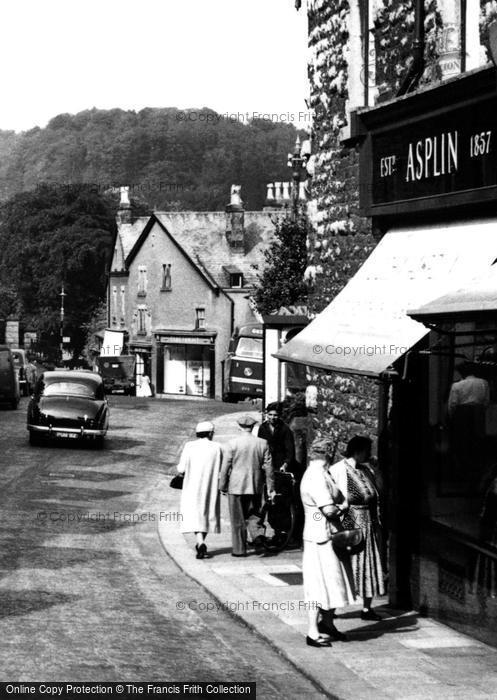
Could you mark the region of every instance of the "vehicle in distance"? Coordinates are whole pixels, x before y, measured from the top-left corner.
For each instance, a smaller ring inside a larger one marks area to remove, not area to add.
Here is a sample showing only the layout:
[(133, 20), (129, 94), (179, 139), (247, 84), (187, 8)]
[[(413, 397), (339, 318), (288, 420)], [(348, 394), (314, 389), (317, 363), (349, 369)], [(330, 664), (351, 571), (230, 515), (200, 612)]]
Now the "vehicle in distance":
[(18, 374), (15, 369), (12, 353), (9, 346), (5, 345), (0, 345), (0, 403), (8, 403), (12, 409), (17, 409), (20, 398), (20, 394)]
[(37, 445), (49, 439), (89, 440), (97, 447), (103, 447), (103, 441), (108, 429), (109, 417), (109, 409), (105, 395), (103, 381), (98, 373), (87, 371), (65, 370), (55, 370), (42, 373), (35, 386), (33, 395), (28, 405), (27, 422), (30, 444)]
[(122, 355), (118, 356), (102, 356), (97, 358), (98, 371), (103, 379), (106, 394), (122, 393), (126, 395), (134, 395), (136, 390), (135, 383), (135, 371), (136, 359), (134, 355)]
[(31, 389), (29, 364), (27, 358), (25, 350), (21, 349), (13, 348), (11, 350), (13, 359), (14, 367), (17, 372), (20, 390), (23, 396), (29, 396)]
[(224, 376), (223, 401), (234, 402), (246, 398), (262, 398), (264, 390), (263, 383), (263, 328), (261, 323), (252, 323), (236, 329), (230, 341), (229, 349), (224, 362)]

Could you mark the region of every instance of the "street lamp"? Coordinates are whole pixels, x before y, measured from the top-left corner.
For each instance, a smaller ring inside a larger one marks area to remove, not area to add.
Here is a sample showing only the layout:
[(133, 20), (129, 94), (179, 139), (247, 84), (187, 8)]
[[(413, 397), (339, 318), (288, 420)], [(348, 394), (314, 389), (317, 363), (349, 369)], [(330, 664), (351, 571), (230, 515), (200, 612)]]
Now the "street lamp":
[(293, 213), (296, 218), (297, 214), (300, 188), (300, 182), (302, 178), (302, 174), (305, 173), (305, 178), (307, 175), (306, 168), (307, 158), (302, 155), (300, 138), (297, 136), (293, 154), (288, 154), (288, 166), (292, 168), (293, 189), (292, 193), (293, 207)]

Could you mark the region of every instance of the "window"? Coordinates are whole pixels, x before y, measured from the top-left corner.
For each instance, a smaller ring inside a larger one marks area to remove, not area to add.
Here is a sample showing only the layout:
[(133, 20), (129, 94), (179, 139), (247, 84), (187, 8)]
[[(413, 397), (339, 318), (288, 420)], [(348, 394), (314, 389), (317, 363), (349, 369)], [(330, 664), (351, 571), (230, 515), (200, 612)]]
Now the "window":
[(235, 354), (238, 356), (252, 358), (262, 359), (263, 355), (263, 343), (262, 338), (240, 337), (236, 349)]
[(137, 333), (140, 335), (146, 335), (146, 309), (138, 309), (138, 329)]
[(120, 289), (121, 297), (121, 314), (124, 320), (125, 314), (125, 287), (123, 284)]
[(162, 264), (163, 271), (162, 276), (162, 289), (163, 291), (167, 290), (171, 290), (172, 285), (171, 274), (171, 264)]
[(243, 287), (243, 282), (244, 282), (242, 273), (231, 273), (230, 276), (230, 287), (235, 288), (239, 288)]
[(146, 296), (147, 286), (147, 270), (146, 266), (140, 266), (138, 269), (138, 296)]
[(205, 329), (205, 308), (203, 307), (199, 307), (195, 309), (196, 318), (195, 319), (195, 329), (199, 330), (200, 329)]

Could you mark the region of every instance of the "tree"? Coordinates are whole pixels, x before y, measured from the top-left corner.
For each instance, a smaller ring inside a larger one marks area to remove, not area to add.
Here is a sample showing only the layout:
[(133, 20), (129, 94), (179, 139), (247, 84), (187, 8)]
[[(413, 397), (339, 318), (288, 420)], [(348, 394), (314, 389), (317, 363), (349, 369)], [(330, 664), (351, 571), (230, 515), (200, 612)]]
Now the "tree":
[(309, 291), (307, 283), (304, 279), (304, 274), (307, 264), (307, 253), (306, 244), (309, 226), (306, 216), (301, 215), (295, 220), (288, 216), (276, 224), (275, 237), (273, 242), (265, 254), (266, 265), (258, 279), (258, 284), (254, 293), (254, 298), (258, 311), (262, 314), (268, 314), (277, 310), (282, 306), (286, 306), (298, 303), (306, 303)]
[(60, 341), (60, 299), (61, 285), (66, 286), (64, 335), (70, 336), (73, 352), (79, 355), (85, 340), (83, 325), (89, 321), (95, 309), (104, 297), (106, 282), (106, 270), (115, 234), (114, 210), (107, 198), (85, 186), (62, 186), (40, 185), (36, 190), (16, 195), (0, 208), (0, 288), (7, 286), (15, 290), (18, 314), (23, 325), (37, 331), (40, 337), (48, 338), (50, 345), (57, 346)]

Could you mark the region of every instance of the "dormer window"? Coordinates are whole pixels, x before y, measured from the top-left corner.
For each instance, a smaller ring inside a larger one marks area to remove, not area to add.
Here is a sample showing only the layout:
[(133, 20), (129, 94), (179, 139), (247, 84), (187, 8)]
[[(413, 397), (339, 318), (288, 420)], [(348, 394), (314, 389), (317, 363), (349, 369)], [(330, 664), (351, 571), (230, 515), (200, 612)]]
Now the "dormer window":
[(242, 288), (244, 280), (243, 279), (243, 274), (238, 272), (234, 272), (236, 273), (230, 273), (230, 287), (235, 288)]

